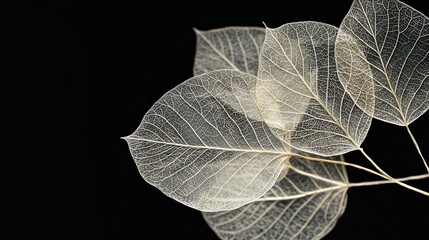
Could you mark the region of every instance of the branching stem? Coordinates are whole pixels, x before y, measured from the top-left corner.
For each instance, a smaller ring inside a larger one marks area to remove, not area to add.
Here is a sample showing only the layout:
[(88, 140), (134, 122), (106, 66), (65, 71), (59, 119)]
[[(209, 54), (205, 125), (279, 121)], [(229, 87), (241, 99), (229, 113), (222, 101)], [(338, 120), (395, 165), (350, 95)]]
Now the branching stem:
[(419, 193), (424, 195), (429, 196), (429, 193), (422, 190), (409, 185), (402, 182), (403, 181), (418, 179), (428, 178), (429, 174), (418, 175), (402, 178), (395, 179), (389, 175), (384, 171), (368, 156), (364, 150), (360, 148), (359, 149), (362, 153), (379, 172), (377, 172), (371, 169), (355, 164), (342, 161), (325, 159), (321, 158), (313, 157), (306, 156), (298, 154), (289, 154), (290, 156), (294, 156), (314, 161), (330, 163), (334, 164), (338, 164), (353, 167), (362, 170), (380, 177), (385, 179), (388, 181), (377, 181), (357, 183), (352, 183), (348, 186), (356, 186), (363, 185), (361, 186), (370, 185), (378, 185), (388, 183), (396, 183), (408, 189)]
[(386, 177), (387, 177), (387, 179), (392, 181), (408, 189), (424, 195), (427, 196), (429, 196), (429, 192), (426, 192), (422, 190), (409, 185), (398, 180), (392, 177), (379, 167), (366, 153), (362, 148), (359, 148), (360, 151), (368, 160), (379, 172), (380, 173)]
[[(263, 197), (254, 201), (254, 202), (275, 201), (293, 200), (296, 199), (326, 192), (334, 191), (347, 188), (353, 187), (370, 186), (396, 183), (390, 180), (383, 180), (381, 181), (371, 181), (365, 182), (351, 183), (343, 185), (337, 185), (330, 187), (325, 188), (303, 193), (298, 194), (289, 196), (267, 197)], [(427, 178), (429, 177), (429, 174), (424, 174), (420, 175), (417, 175), (395, 179), (401, 182), (413, 180), (417, 180)]]
[(350, 163), (343, 161), (333, 160), (321, 158), (313, 157), (297, 154), (292, 153), (287, 155), (292, 156), (314, 161), (321, 162), (336, 164), (348, 166), (358, 169), (362, 170), (380, 177), (385, 179), (390, 180), (389, 178), (384, 175), (377, 172), (373, 170), (356, 164)]

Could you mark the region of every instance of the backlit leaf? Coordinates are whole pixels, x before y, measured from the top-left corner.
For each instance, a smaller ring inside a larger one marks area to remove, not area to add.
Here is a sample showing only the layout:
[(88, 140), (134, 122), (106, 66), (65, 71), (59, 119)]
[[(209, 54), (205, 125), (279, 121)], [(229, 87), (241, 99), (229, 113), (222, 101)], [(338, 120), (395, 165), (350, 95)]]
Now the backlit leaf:
[(338, 29), (333, 26), (316, 22), (299, 22), (286, 24), (276, 29), (267, 29), (266, 36), (261, 52), (258, 76), (257, 93), (258, 103), (264, 119), (276, 135), (286, 143), (297, 149), (324, 156), (339, 155), (359, 148), (367, 134), (372, 118), (360, 109), (344, 89), (337, 76), (334, 52), (334, 45)]
[[(374, 117), (387, 122), (399, 125), (407, 126), (429, 109), (429, 19), (418, 11), (400, 1), (392, 0), (376, 0), (372, 1), (362, 0), (354, 0), (350, 10), (341, 24), (336, 45), (336, 54), (340, 79), (353, 98), (360, 95), (363, 89), (373, 88), (373, 100), (369, 98), (365, 101), (360, 100), (356, 101), (362, 109), (368, 112), (373, 112)], [(350, 70), (365, 72), (369, 65), (373, 74), (362, 74), (360, 79), (348, 87), (348, 76), (352, 74)], [(366, 64), (353, 64), (352, 59), (362, 59), (358, 62), (366, 61)], [(350, 48), (350, 41), (355, 46)], [(353, 65), (353, 69), (346, 67)], [(373, 83), (373, 87), (368, 85)], [(375, 104), (370, 103), (374, 100)]]
[(287, 150), (282, 144), (270, 131), (259, 115), (251, 90), (255, 89), (256, 77), (248, 74), (232, 70), (219, 70), (191, 78), (165, 94), (146, 114), (137, 130), (126, 138), (133, 157), (143, 178), (169, 196), (188, 206), (205, 211), (217, 211), (233, 209), (258, 199), (273, 186), (287, 161)]
[(194, 75), (198, 75), (204, 73), (215, 70), (226, 69), (233, 69), (255, 75), (257, 74), (258, 64), (258, 57), (261, 44), (262, 45), (265, 35), (265, 28), (249, 27), (229, 27), (225, 28), (217, 29), (206, 31), (195, 30), (197, 37), (197, 45), (194, 66)]
[(289, 162), (291, 166), (285, 178), (274, 186), (264, 197), (254, 202), (232, 211), (208, 213), (203, 213), (205, 220), (221, 239), (233, 239), (238, 240), (243, 239), (306, 239), (321, 239), (333, 228), (345, 209), (347, 198), (346, 194), (348, 181), (345, 167), (336, 164), (315, 162), (292, 157)]

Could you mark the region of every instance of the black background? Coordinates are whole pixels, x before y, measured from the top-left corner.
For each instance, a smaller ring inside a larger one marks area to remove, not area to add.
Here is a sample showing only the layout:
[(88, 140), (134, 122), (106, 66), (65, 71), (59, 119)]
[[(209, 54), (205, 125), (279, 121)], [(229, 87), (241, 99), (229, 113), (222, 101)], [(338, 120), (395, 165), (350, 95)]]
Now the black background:
[[(281, 1), (229, 2), (177, 1), (173, 3), (162, 1), (70, 1), (1, 1), (2, 154), (2, 233), (3, 239), (41, 238), (48, 239), (217, 239), (198, 212), (170, 199), (144, 181), (139, 175), (125, 142), (119, 138), (130, 134), (138, 125), (145, 112), (166, 92), (191, 76), (195, 46), (195, 38), (192, 27), (204, 30), (228, 26), (262, 26), (262, 22), (273, 28), (288, 22), (314, 20), (339, 26), (352, 1)], [(325, 239), (429, 239), (429, 199), (394, 185), (383, 186), (351, 189), (346, 211), (334, 229)], [(424, 173), (424, 168), (404, 128), (375, 121), (362, 147), (393, 176), (403, 176)], [(428, 112), (410, 126), (428, 160), (429, 156)], [(429, 16), (428, 1), (405, 1)], [(368, 166), (362, 155), (352, 152), (345, 157), (350, 161)], [(349, 173), (352, 181), (374, 179), (351, 169)], [(415, 186), (428, 190), (428, 180), (413, 182)]]

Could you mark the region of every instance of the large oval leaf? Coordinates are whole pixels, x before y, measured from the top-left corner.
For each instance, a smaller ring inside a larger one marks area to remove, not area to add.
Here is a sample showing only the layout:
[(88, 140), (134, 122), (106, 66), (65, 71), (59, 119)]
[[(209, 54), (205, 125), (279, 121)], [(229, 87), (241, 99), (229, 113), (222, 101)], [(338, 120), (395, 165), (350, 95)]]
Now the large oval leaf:
[[(341, 24), (336, 45), (336, 54), (340, 76), (340, 80), (344, 82), (347, 90), (353, 96), (360, 96), (360, 90), (365, 89), (369, 82), (373, 83), (375, 101), (375, 105), (362, 101), (356, 101), (362, 109), (368, 110), (368, 106), (374, 106), (373, 112), (375, 118), (398, 125), (408, 125), (424, 113), (429, 107), (429, 83), (428, 79), (429, 73), (429, 19), (421, 13), (409, 6), (399, 1), (393, 0), (376, 0), (372, 1), (362, 0), (354, 0), (350, 10)], [(347, 87), (347, 77), (351, 72), (347, 65), (354, 65), (353, 71), (361, 71), (370, 66), (373, 75), (368, 75), (360, 81), (355, 81), (351, 88)], [(352, 59), (363, 59), (368, 63), (357, 65), (352, 63)], [(350, 45), (351, 41), (357, 46), (356, 51), (351, 50)]]
[(372, 118), (357, 107), (353, 100), (344, 89), (337, 76), (334, 52), (334, 46), (337, 30), (334, 26), (316, 22), (300, 22), (287, 24), (275, 29), (267, 29), (266, 36), (261, 52), (258, 76), (259, 80), (256, 91), (259, 105), (264, 118), (275, 134), (288, 144), (298, 149), (325, 156), (342, 154), (359, 148), (367, 134)]
[(237, 208), (262, 196), (272, 187), (283, 168), (283, 164), (286, 160), (286, 150), (261, 119), (252, 92), (255, 88), (256, 80), (255, 76), (232, 70), (221, 70), (193, 77), (165, 94), (146, 114), (137, 130), (126, 138), (133, 157), (143, 178), (169, 196), (188, 206), (205, 211), (219, 211)]
[(320, 239), (328, 233), (335, 225), (337, 221), (344, 211), (346, 206), (346, 195), (348, 180), (345, 167), (334, 164), (304, 160), (293, 157), (290, 161), (291, 168), (285, 178), (274, 186), (265, 196), (257, 201), (232, 211), (213, 213), (203, 213), (205, 220), (221, 239), (270, 239)]
[(195, 30), (197, 37), (197, 44), (194, 65), (194, 75), (197, 75), (220, 69), (233, 69), (248, 73), (253, 75), (257, 75), (259, 50), (264, 40), (265, 34), (265, 29), (254, 27), (229, 27), (225, 28), (217, 29), (206, 31)]

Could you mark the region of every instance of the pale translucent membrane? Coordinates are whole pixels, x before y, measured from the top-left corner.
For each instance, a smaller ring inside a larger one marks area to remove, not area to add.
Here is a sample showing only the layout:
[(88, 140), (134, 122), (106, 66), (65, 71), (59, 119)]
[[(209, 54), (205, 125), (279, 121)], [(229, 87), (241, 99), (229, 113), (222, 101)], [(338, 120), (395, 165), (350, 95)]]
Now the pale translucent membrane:
[(256, 76), (232, 70), (219, 70), (191, 78), (165, 94), (146, 114), (137, 130), (126, 138), (133, 157), (143, 178), (170, 197), (188, 206), (205, 211), (217, 211), (233, 209), (258, 199), (274, 185), (287, 159), (287, 151), (282, 144), (270, 131), (264, 122), (259, 120), (257, 108), (250, 91), (256, 83)]
[(334, 46), (337, 33), (337, 27), (317, 22), (299, 22), (286, 24), (276, 29), (267, 29), (266, 36), (261, 52), (257, 88), (256, 92), (260, 109), (264, 119), (276, 135), (286, 143), (297, 149), (324, 156), (339, 155), (359, 148), (367, 134), (372, 118), (358, 107), (341, 84), (337, 76), (334, 52)]
[(205, 220), (221, 239), (233, 239), (237, 240), (246, 239), (264, 239), (268, 240), (277, 239), (320, 239), (331, 231), (345, 210), (347, 199), (346, 193), (348, 181), (345, 167), (334, 164), (305, 160), (293, 157), (290, 161), (291, 168), (285, 178), (274, 186), (265, 196), (256, 202), (244, 206), (238, 209), (231, 211), (212, 213), (203, 213)]
[[(375, 103), (373, 113), (375, 118), (398, 125), (407, 126), (422, 115), (429, 107), (429, 20), (426, 16), (409, 6), (399, 1), (393, 0), (377, 0), (373, 1), (355, 0), (339, 28), (340, 32), (337, 39), (337, 59), (341, 59), (341, 64), (338, 64), (338, 69), (343, 71), (339, 78), (353, 97), (360, 96), (359, 92), (370, 82), (373, 82)], [(373, 74), (362, 74), (362, 81), (357, 81), (349, 88), (347, 76), (350, 72), (345, 65), (353, 65), (355, 70), (365, 72), (369, 64)], [(350, 51), (343, 38), (352, 38), (359, 49), (355, 51)], [(367, 64), (356, 65), (351, 62), (352, 59), (360, 59), (362, 54)], [(363, 110), (372, 105), (358, 99), (357, 103)], [(359, 83), (363, 86), (355, 86)], [(369, 96), (368, 101), (372, 101)]]
[(259, 50), (264, 40), (265, 34), (265, 28), (249, 27), (228, 27), (224, 28), (204, 31), (195, 30), (197, 38), (196, 52), (193, 71), (195, 76), (204, 73), (216, 70), (225, 69), (233, 69), (254, 75), (257, 75)]

